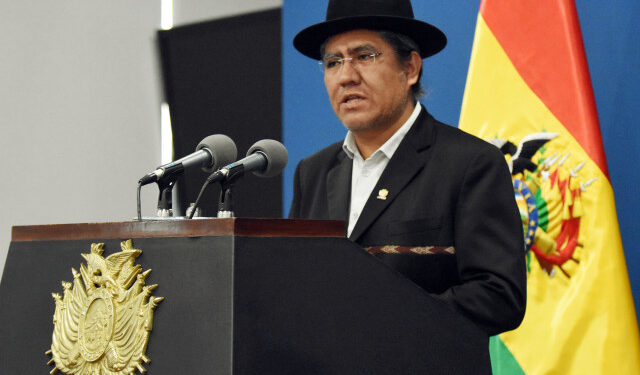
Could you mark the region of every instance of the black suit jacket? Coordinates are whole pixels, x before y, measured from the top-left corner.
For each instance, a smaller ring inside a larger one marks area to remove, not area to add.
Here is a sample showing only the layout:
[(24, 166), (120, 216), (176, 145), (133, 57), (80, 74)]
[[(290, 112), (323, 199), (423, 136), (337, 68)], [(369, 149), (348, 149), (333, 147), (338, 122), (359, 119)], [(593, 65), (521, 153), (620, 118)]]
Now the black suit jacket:
[[(372, 192), (349, 238), (364, 247), (390, 245), (413, 246), (453, 246), (456, 254), (377, 254), (380, 259), (471, 320), (491, 335), (516, 328), (524, 316), (526, 296), (526, 280), (522, 225), (515, 201), (509, 170), (502, 154), (497, 148), (456, 128), (438, 122), (423, 108), (420, 115), (397, 149)], [(304, 159), (297, 166), (294, 179), (294, 197), (289, 216), (295, 218), (330, 219), (348, 220), (352, 162), (343, 151), (340, 141)], [(380, 189), (388, 189), (386, 200), (376, 198)]]

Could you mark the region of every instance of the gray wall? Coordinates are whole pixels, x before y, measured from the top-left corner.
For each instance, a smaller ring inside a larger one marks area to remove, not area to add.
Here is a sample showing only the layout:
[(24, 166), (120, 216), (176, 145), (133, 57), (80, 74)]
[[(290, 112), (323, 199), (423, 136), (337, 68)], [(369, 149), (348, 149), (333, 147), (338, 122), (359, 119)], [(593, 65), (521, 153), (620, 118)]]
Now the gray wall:
[(273, 8), (282, 7), (282, 0), (186, 0), (174, 0), (174, 25), (179, 25), (230, 16)]
[[(0, 158), (4, 167), (4, 182), (0, 190), (0, 278), (3, 269), (10, 238), (10, 228), (14, 225), (118, 221), (132, 219), (136, 213), (135, 191), (137, 180), (160, 163), (160, 120), (161, 84), (155, 45), (155, 33), (160, 24), (160, 1), (99, 0), (68, 0), (62, 1), (26, 0), (22, 1), (3, 1), (0, 5), (3, 20), (0, 24)], [(176, 25), (280, 6), (282, 0), (175, 0), (174, 15)], [(158, 188), (150, 186), (143, 189), (143, 214), (153, 216)]]

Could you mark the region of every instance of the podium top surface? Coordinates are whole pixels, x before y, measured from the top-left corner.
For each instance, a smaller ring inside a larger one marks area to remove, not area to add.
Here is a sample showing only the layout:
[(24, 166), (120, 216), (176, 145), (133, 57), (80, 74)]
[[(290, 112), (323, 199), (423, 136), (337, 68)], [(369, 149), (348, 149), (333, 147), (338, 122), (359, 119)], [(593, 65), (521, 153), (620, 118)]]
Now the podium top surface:
[(151, 220), (120, 222), (62, 224), (19, 226), (12, 227), (12, 241), (22, 242), (27, 241), (84, 239), (99, 238), (109, 239), (114, 238), (185, 237), (218, 236), (228, 235), (239, 236), (270, 237), (345, 237), (345, 225), (343, 221), (329, 220), (254, 219), (244, 218), (213, 218), (211, 219), (183, 220)]

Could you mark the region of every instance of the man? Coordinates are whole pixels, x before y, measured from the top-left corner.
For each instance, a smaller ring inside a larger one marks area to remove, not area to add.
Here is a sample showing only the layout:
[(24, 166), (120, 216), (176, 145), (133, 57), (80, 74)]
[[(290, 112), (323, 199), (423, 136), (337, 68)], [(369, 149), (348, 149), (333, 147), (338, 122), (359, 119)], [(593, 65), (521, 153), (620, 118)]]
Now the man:
[(330, 0), (327, 13), (327, 21), (304, 29), (294, 38), (294, 46), (304, 55), (322, 61), (325, 84), (334, 112), (349, 131), (344, 141), (332, 145), (301, 161), (295, 172), (294, 197), (290, 213), (291, 218), (336, 219), (347, 220), (349, 238), (359, 244), (491, 335), (516, 328), (524, 317), (526, 284), (522, 226), (514, 198), (509, 171), (502, 155), (494, 146), (434, 119), (418, 102), (423, 59), (440, 51), (447, 44), (444, 34), (432, 25), (414, 19), (411, 5), (408, 0)]

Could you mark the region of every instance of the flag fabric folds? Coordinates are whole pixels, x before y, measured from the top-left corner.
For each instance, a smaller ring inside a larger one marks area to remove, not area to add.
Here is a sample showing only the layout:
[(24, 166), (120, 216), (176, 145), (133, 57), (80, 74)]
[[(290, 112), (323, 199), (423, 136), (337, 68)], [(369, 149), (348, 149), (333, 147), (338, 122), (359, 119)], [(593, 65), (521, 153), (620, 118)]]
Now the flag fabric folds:
[(522, 216), (527, 256), (528, 286), (526, 315), (520, 327), (491, 339), (492, 368), (496, 374), (640, 374), (640, 339), (616, 215), (613, 193), (609, 178), (576, 8), (572, 0), (483, 0), (480, 7), (459, 127), (492, 143), (502, 150), (512, 171), (514, 191)]

